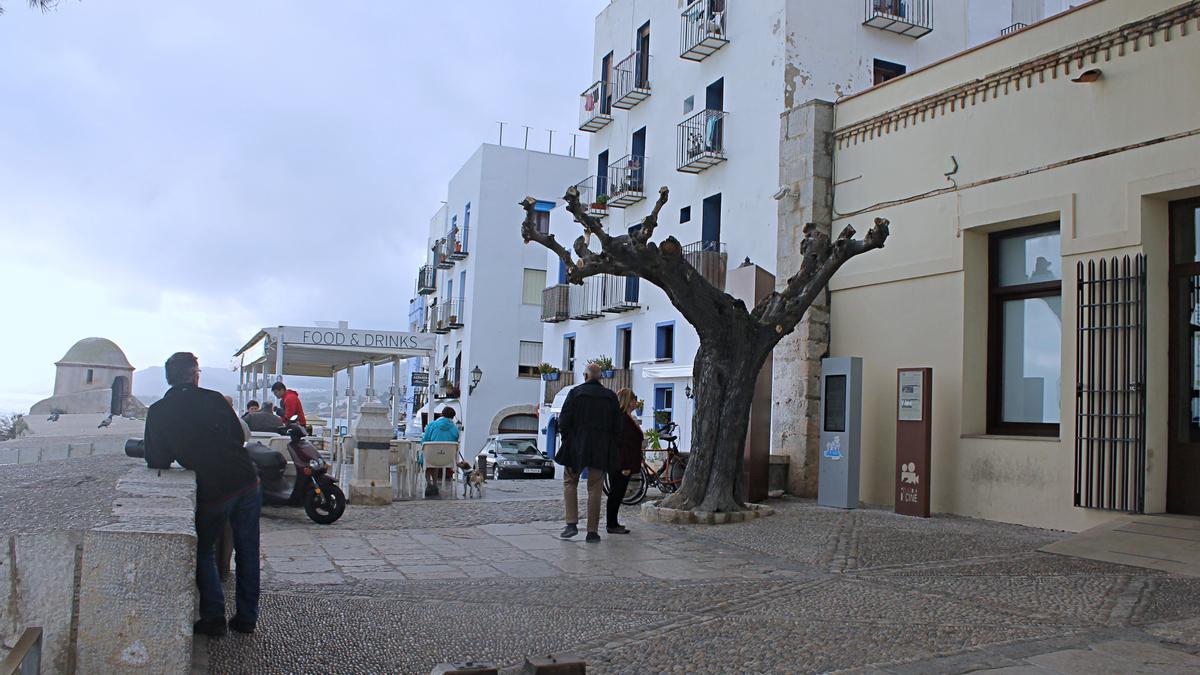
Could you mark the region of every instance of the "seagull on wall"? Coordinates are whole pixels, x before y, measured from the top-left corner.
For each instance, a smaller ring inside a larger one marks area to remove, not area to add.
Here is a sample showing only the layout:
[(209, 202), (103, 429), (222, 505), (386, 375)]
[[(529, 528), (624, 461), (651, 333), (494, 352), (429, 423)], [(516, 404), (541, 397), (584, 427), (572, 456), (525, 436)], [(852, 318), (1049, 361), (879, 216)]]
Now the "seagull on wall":
[(56, 410), (51, 413), (51, 414), (46, 421), (55, 422), (59, 421), (60, 412)]

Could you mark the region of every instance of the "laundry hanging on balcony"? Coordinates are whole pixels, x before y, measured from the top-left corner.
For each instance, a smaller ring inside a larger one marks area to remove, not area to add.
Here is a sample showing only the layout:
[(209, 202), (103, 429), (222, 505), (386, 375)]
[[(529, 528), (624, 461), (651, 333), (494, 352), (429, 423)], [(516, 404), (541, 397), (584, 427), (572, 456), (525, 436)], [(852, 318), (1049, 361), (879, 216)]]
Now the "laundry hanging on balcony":
[(594, 111), (595, 107), (595, 96), (590, 92), (584, 96), (584, 109), (589, 112)]

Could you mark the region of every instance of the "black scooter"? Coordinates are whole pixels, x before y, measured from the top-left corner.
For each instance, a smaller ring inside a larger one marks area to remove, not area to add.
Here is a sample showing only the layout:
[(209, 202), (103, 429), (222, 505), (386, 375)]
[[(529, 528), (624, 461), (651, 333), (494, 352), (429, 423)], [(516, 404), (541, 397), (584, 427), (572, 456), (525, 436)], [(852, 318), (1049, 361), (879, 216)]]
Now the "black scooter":
[(345, 511), (346, 499), (343, 491), (336, 483), (336, 478), (328, 474), (329, 467), (312, 444), (308, 442), (303, 428), (298, 425), (294, 416), (285, 430), (291, 439), (287, 447), (296, 468), (295, 482), (289, 483), (284, 474), (288, 462), (278, 453), (267, 446), (257, 442), (248, 444), (247, 449), (260, 477), (264, 505), (304, 506), (306, 514), (317, 524), (330, 524), (338, 520)]

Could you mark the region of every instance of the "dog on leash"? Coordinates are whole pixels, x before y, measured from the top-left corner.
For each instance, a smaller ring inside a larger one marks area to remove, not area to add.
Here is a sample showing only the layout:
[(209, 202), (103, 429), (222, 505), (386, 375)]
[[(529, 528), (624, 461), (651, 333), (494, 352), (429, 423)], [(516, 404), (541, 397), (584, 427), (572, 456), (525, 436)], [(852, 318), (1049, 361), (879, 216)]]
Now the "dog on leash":
[(463, 497), (467, 498), (470, 492), (474, 491), (474, 496), (482, 498), (482, 487), (486, 480), (484, 472), (476, 468), (472, 468), (471, 465), (464, 461), (460, 461), (458, 465), (462, 472), (463, 488)]

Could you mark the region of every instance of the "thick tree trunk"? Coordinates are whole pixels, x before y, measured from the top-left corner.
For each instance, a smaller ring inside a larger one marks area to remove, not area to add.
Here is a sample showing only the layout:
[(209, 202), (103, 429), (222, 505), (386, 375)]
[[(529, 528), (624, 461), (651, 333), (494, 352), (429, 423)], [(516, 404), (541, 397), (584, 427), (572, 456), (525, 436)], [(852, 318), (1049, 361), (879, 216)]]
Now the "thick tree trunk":
[(689, 463), (680, 490), (663, 501), (663, 506), (678, 509), (719, 512), (747, 510), (737, 499), (737, 483), (741, 478), (746, 434), (756, 378), (765, 360), (767, 352), (753, 348), (754, 341), (737, 342), (721, 340), (723, 344), (716, 346), (702, 342), (696, 356), (693, 376), (696, 407), (693, 419)]

